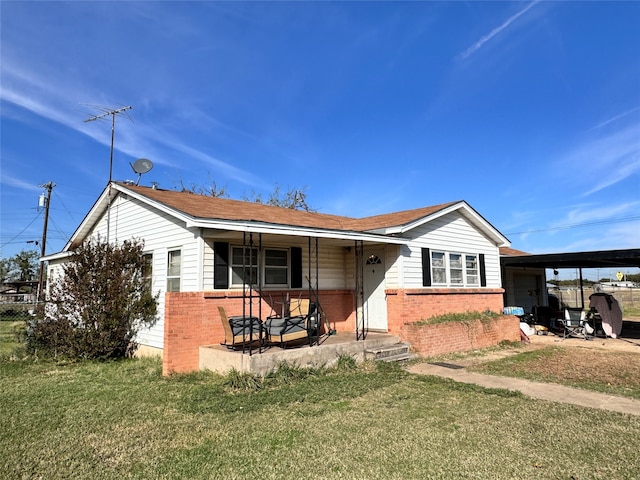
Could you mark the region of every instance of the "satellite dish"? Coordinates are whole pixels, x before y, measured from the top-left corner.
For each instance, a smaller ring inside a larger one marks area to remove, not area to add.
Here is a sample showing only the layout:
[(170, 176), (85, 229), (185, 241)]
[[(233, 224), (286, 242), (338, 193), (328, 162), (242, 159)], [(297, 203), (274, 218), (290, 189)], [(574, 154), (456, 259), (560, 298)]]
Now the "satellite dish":
[(137, 160), (136, 160), (132, 166), (134, 172), (139, 174), (140, 175), (146, 173), (152, 169), (153, 165), (152, 161), (147, 159), (142, 158)]
[(131, 165), (134, 172), (138, 174), (138, 179), (135, 185), (138, 185), (142, 174), (149, 172), (153, 167), (153, 162), (148, 159), (142, 158), (137, 160)]

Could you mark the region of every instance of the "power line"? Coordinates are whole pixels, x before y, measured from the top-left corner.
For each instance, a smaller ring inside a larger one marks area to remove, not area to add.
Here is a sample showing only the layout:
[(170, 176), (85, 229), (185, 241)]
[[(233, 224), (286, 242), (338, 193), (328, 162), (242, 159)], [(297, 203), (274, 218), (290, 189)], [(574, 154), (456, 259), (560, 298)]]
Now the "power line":
[(531, 233), (548, 231), (559, 230), (564, 230), (578, 227), (607, 224), (628, 222), (634, 220), (640, 220), (640, 215), (635, 216), (625, 217), (616, 219), (612, 219), (589, 222), (579, 223), (566, 225), (562, 225), (553, 227), (549, 227), (519, 231), (506, 233), (506, 235), (513, 235)]
[(38, 213), (25, 228), (6, 242), (0, 245), (0, 248), (5, 246), (11, 243), (15, 240), (27, 230), (40, 216), (40, 212), (38, 212)]

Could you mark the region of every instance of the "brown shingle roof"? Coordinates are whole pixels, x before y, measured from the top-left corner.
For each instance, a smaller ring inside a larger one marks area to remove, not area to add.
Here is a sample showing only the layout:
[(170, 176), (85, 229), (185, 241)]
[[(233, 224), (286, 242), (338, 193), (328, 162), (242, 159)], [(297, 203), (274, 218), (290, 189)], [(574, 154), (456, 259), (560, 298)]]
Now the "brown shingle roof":
[(363, 218), (359, 219), (334, 215), (302, 211), (243, 201), (234, 200), (191, 193), (157, 189), (147, 187), (119, 184), (125, 188), (190, 216), (201, 219), (237, 221), (254, 221), (280, 225), (337, 230), (366, 232), (372, 230), (403, 225), (427, 216), (456, 203), (455, 202)]
[(500, 247), (499, 250), (500, 255), (505, 256), (517, 256), (530, 255), (529, 253), (508, 247)]
[(395, 227), (408, 224), (444, 209), (459, 202), (451, 202), (433, 206), (378, 215), (355, 220), (358, 227), (356, 230), (363, 231), (369, 231), (384, 228)]

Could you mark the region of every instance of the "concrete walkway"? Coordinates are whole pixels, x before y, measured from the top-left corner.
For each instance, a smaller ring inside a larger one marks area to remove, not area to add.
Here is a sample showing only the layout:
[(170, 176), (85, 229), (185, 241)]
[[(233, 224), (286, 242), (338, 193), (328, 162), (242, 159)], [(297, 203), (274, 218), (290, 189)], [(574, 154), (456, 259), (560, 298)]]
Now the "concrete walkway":
[(467, 371), (465, 368), (454, 363), (437, 365), (428, 363), (413, 364), (407, 369), (411, 372), (417, 374), (432, 375), (449, 378), (457, 382), (473, 384), (488, 388), (497, 388), (520, 392), (528, 396), (549, 401), (572, 404), (580, 406), (605, 410), (632, 415), (640, 416), (640, 400), (638, 400), (554, 384), (535, 382), (522, 379), (481, 374)]

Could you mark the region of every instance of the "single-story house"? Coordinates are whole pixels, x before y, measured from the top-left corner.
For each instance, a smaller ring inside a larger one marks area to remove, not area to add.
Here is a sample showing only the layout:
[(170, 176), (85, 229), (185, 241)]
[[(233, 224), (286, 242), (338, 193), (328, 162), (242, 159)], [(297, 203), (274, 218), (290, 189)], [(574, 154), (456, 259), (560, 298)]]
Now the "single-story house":
[[(224, 306), (231, 315), (249, 312), (264, 319), (287, 297), (311, 297), (318, 302), (332, 329), (338, 332), (387, 332), (400, 335), (405, 324), (443, 313), (473, 311), (503, 311), (503, 294), (499, 248), (509, 246), (509, 241), (464, 200), (359, 219), (283, 208), (243, 201), (113, 182), (103, 192), (81, 223), (62, 252), (48, 256), (48, 279), (56, 279), (71, 250), (93, 235), (114, 242), (134, 238), (143, 239), (150, 268), (148, 272), (154, 292), (160, 292), (158, 320), (155, 326), (139, 333), (140, 354), (162, 353), (166, 370), (181, 371), (197, 368), (198, 345), (220, 343), (224, 337), (217, 306)], [(253, 285), (249, 292), (243, 278), (251, 277)]]

